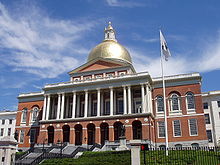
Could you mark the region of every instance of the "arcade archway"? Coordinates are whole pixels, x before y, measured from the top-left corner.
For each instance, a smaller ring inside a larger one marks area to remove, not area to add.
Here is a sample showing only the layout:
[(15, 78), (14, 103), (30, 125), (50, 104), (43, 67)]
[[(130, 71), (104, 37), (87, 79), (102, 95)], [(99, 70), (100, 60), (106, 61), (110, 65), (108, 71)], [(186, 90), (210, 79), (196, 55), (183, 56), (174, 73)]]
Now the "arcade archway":
[(100, 124), (101, 138), (101, 143), (102, 145), (106, 143), (104, 142), (107, 140), (109, 140), (109, 125), (106, 123), (102, 123)]

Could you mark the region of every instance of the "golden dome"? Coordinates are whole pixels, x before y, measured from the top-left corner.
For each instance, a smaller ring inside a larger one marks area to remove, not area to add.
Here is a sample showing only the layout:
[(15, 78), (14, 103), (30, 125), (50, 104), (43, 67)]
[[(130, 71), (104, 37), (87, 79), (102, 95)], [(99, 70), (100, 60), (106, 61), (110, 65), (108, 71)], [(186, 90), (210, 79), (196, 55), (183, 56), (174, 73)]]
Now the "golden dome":
[(126, 49), (126, 48), (119, 44), (115, 38), (115, 32), (112, 26), (111, 27), (111, 23), (110, 22), (108, 28), (105, 28), (105, 37), (104, 41), (99, 44), (94, 48), (92, 50), (89, 55), (88, 60), (88, 62), (97, 58), (101, 58), (112, 59), (121, 60), (127, 62), (131, 64), (132, 62), (131, 57), (129, 53)]
[(101, 57), (102, 58), (112, 59), (116, 59), (125, 61), (129, 63), (132, 63), (131, 57), (129, 53), (123, 46), (116, 42), (112, 40), (106, 40), (101, 43), (94, 48), (93, 49), (90, 53), (88, 59), (88, 61), (90, 61), (97, 58)]

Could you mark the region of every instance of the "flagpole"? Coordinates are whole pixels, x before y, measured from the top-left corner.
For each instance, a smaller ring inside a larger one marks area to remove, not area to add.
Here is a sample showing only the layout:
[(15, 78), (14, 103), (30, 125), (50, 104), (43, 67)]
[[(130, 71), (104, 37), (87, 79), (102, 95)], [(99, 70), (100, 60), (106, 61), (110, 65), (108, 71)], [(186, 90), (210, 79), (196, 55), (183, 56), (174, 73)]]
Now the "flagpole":
[[(163, 98), (164, 104), (164, 117), (165, 133), (165, 138), (166, 152), (166, 156), (168, 156), (168, 146), (169, 148), (168, 141), (168, 133), (167, 120), (167, 116), (166, 103), (166, 99), (165, 84), (164, 73), (163, 60), (162, 45), (160, 40), (160, 45), (161, 61), (161, 67), (162, 75), (163, 91), (163, 96), (164, 100)], [(161, 34), (161, 29), (160, 32)]]

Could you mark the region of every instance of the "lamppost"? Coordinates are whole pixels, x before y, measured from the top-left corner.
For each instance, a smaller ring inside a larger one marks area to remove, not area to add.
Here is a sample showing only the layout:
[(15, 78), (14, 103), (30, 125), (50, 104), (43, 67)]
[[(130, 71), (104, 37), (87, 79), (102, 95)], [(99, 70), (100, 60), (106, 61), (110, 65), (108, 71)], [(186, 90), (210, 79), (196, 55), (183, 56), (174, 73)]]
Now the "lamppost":
[(57, 143), (58, 144), (60, 144), (60, 156), (62, 159), (62, 150), (63, 144), (58, 138)]
[[(84, 139), (86, 145), (86, 143), (87, 138), (86, 137)], [(88, 143), (87, 145), (87, 152), (88, 150)]]
[(48, 139), (44, 139), (43, 142), (43, 154), (45, 152), (45, 148), (44, 147), (45, 143), (47, 140)]

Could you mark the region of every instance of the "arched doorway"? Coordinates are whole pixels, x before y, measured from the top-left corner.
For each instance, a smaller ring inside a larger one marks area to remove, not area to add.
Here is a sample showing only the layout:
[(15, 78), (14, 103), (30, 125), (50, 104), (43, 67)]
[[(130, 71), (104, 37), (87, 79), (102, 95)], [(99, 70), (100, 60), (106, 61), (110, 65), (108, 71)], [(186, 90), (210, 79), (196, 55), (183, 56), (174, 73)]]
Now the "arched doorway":
[(75, 127), (75, 145), (82, 145), (82, 126), (80, 124), (76, 124), (78, 125), (75, 125), (74, 129)]
[(106, 123), (101, 123), (100, 127), (101, 135), (101, 143), (102, 145), (106, 143), (104, 142), (107, 140), (109, 140), (109, 125)]
[(48, 135), (48, 143), (54, 143), (54, 127), (53, 126), (49, 126), (47, 129)]
[(133, 139), (142, 139), (142, 123), (138, 120), (134, 121), (132, 123), (133, 136)]
[(119, 139), (119, 138), (121, 135), (123, 124), (120, 122), (115, 122), (114, 125), (114, 141), (120, 140)]
[(95, 142), (95, 125), (91, 123), (87, 125), (88, 140), (88, 145), (93, 145)]
[(70, 129), (69, 125), (65, 125), (62, 127), (63, 131), (63, 142), (69, 142), (70, 140)]

